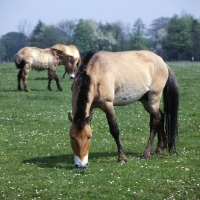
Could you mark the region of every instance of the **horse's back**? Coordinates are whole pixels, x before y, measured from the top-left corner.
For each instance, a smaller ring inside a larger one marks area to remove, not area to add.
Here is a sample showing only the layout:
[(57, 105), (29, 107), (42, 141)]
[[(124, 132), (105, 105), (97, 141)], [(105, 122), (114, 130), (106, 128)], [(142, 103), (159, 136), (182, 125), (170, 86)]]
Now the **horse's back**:
[(21, 49), (16, 55), (20, 56), (27, 64), (31, 65), (32, 68), (40, 71), (41, 70), (46, 69), (50, 67), (54, 61), (54, 57), (50, 49), (49, 48), (43, 49), (42, 49), (35, 47), (25, 47)]
[(115, 105), (125, 105), (133, 102), (138, 100), (146, 93), (151, 90), (158, 93), (162, 92), (162, 90), (166, 82), (168, 75), (168, 70), (166, 65), (162, 59), (154, 53), (147, 51), (138, 51), (114, 52), (108, 52), (102, 51), (97, 53), (93, 56), (88, 64), (87, 72), (93, 80), (92, 82), (96, 84), (95, 88), (96, 87), (103, 97), (109, 99), (109, 101), (113, 101)]
[(161, 76), (166, 76), (168, 75), (168, 71), (167, 66), (162, 59), (162, 58), (155, 54), (151, 52), (147, 51), (138, 51), (112, 52), (108, 52), (102, 51), (95, 54), (94, 55), (91, 59), (88, 65), (88, 73), (96, 73), (100, 74), (100, 78), (101, 76), (103, 77), (107, 74), (112, 74), (115, 78), (120, 79), (132, 79), (139, 76), (147, 78), (152, 77), (157, 73)]
[(64, 52), (68, 55), (73, 56), (75, 58), (79, 58), (80, 56), (78, 49), (73, 45), (65, 46), (67, 45), (57, 44), (55, 45), (51, 48), (55, 48)]

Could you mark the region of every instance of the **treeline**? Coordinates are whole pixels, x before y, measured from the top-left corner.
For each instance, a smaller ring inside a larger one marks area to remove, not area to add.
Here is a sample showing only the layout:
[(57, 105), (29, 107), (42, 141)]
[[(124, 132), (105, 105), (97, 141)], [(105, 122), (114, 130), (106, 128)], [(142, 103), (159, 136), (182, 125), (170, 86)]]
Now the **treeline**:
[(154, 52), (161, 56), (168, 61), (191, 60), (193, 56), (196, 61), (200, 61), (200, 19), (195, 19), (192, 15), (186, 14), (182, 16), (175, 15), (171, 18), (167, 18), (163, 17), (153, 20), (150, 26), (148, 28), (139, 17), (132, 25), (119, 21), (105, 24), (91, 20), (86, 20), (82, 19), (76, 20), (65, 20), (61, 21), (55, 25), (47, 25), (40, 20), (38, 22), (29, 35), (26, 20), (18, 26), (19, 32), (10, 32), (4, 35), (0, 39), (0, 62), (6, 61), (7, 62), (12, 62), (15, 54), (22, 48), (26, 46), (35, 46), (39, 48), (47, 48), (59, 43), (67, 45), (74, 44), (79, 50), (82, 55), (89, 51), (98, 51), (102, 50), (111, 51), (142, 50), (146, 49)]

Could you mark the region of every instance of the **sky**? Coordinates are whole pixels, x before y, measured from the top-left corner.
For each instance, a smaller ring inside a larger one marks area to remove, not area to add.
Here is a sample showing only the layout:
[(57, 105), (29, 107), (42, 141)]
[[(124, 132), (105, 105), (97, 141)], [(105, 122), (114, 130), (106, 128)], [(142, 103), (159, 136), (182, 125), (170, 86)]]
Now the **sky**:
[(39, 19), (47, 25), (55, 25), (63, 20), (86, 19), (92, 19), (98, 22), (107, 23), (105, 22), (111, 23), (112, 22), (121, 21), (128, 24), (133, 25), (135, 21), (140, 17), (147, 28), (151, 24), (153, 20), (162, 17), (172, 17), (176, 14), (180, 16), (185, 13), (193, 15), (193, 18), (200, 19), (200, 0), (0, 0), (0, 37), (5, 34), (9, 32), (19, 32), (18, 25), (19, 27), (20, 22), (25, 21), (29, 24), (29, 29), (33, 30)]

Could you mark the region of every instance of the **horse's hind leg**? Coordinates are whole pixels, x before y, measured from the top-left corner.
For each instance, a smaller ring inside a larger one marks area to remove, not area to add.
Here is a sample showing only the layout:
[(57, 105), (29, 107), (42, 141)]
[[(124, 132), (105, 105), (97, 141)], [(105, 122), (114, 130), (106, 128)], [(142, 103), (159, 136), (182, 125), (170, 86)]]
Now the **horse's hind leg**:
[(21, 81), (22, 77), (23, 69), (20, 69), (17, 76), (18, 82), (18, 90), (22, 91), (20, 90), (22, 90), (21, 85)]
[(164, 129), (164, 115), (161, 111), (162, 110), (159, 110), (160, 112), (159, 123), (157, 129), (157, 133), (158, 141), (157, 148), (155, 152), (156, 154), (161, 155), (163, 154), (163, 151), (166, 147), (166, 137)]
[(125, 155), (124, 149), (120, 141), (119, 134), (120, 134), (119, 131), (117, 123), (115, 118), (115, 114), (113, 104), (112, 102), (106, 102), (105, 106), (101, 109), (106, 113), (107, 120), (109, 125), (111, 135), (112, 135), (117, 145), (118, 149), (118, 162), (122, 164), (128, 161), (127, 160), (127, 159)]
[[(162, 114), (159, 109), (161, 94), (157, 96), (154, 96), (154, 100), (153, 98), (152, 101), (148, 99), (141, 99), (141, 103), (143, 104), (145, 109), (150, 115), (150, 134), (146, 148), (141, 157), (143, 159), (148, 159), (151, 157), (151, 153), (153, 148), (154, 140), (157, 131), (158, 133), (158, 137), (159, 139), (158, 146), (161, 146), (161, 142), (164, 140), (161, 129), (163, 125), (162, 122)], [(163, 130), (164, 132), (164, 129)], [(157, 149), (158, 151), (158, 148)]]
[(26, 64), (22, 73), (22, 81), (24, 86), (24, 90), (27, 92), (28, 92), (32, 91), (27, 87), (27, 81), (28, 73), (30, 69), (29, 65), (27, 64)]
[(151, 153), (153, 148), (154, 140), (157, 130), (158, 122), (159, 120), (157, 114), (150, 114), (150, 137), (149, 137), (147, 145), (144, 152), (143, 153), (141, 157), (141, 159), (149, 159), (151, 157)]

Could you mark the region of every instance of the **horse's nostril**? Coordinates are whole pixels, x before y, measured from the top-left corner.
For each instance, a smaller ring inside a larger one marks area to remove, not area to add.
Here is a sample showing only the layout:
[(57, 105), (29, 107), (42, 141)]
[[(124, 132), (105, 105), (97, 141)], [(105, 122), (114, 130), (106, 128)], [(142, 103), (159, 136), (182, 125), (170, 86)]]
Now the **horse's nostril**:
[(77, 164), (75, 164), (75, 167), (77, 168), (81, 167)]

